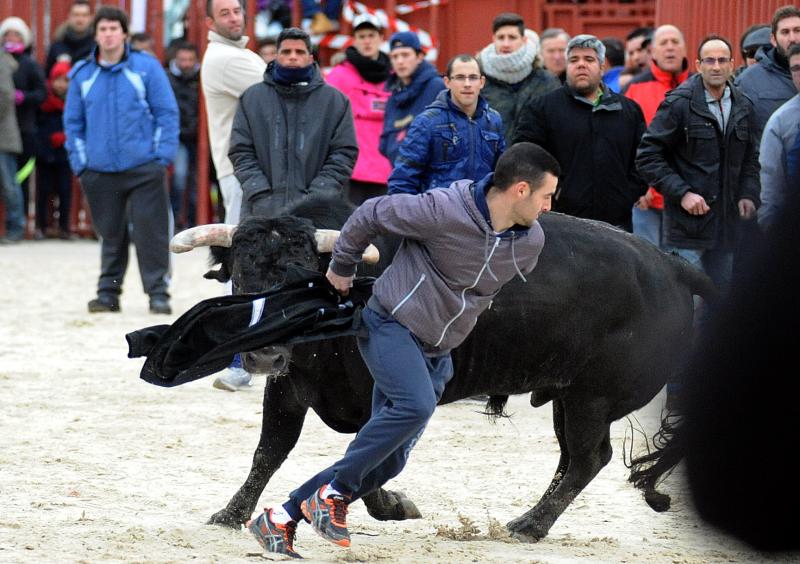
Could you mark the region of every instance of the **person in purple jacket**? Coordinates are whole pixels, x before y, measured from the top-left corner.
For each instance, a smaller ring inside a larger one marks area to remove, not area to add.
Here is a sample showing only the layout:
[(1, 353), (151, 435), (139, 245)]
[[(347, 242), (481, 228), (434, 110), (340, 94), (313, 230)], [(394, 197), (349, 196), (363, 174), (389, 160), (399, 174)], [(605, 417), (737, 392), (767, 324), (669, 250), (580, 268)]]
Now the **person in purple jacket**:
[(435, 189), (419, 194), (397, 194), (369, 199), (347, 220), (335, 245), (326, 277), (340, 293), (347, 295), (363, 252), (377, 236), (390, 234), (405, 238), (391, 264), (374, 283), (373, 293), (361, 315), (367, 334), (358, 338), (359, 350), (375, 381), (371, 417), (350, 444), (342, 458), (298, 487), (284, 504), (270, 508), (246, 525), (266, 551), (300, 558), (292, 546), (298, 522), (304, 517), (323, 538), (342, 547), (351, 546), (346, 520), (348, 505), (400, 474), (454, 372), (450, 352), (469, 335), (477, 319), (507, 282), (518, 276), (523, 279), (535, 268), (546, 239), (537, 217), (550, 209), (561, 168), (553, 156), (533, 143), (520, 143), (507, 150), (499, 159), (495, 172), (478, 181), (460, 180), (445, 189)]

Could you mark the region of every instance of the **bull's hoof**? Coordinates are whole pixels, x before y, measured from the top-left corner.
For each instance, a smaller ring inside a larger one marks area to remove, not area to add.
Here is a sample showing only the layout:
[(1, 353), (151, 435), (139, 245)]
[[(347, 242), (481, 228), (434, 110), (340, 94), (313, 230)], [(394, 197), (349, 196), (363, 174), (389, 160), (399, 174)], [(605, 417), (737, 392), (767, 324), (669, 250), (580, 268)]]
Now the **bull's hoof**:
[(520, 517), (509, 522), (506, 526), (510, 533), (512, 538), (516, 539), (522, 542), (531, 543), (538, 542), (546, 536), (548, 531), (540, 531), (533, 523), (532, 525), (530, 518)]
[(412, 519), (422, 519), (422, 514), (413, 502), (402, 492), (389, 491), (388, 493), (395, 495), (396, 501), (396, 510), (402, 517), (398, 517), (397, 520)]
[(671, 502), (670, 496), (661, 493), (655, 490), (649, 490), (644, 493), (645, 500), (652, 509), (657, 512), (662, 512), (666, 511), (670, 508)]
[(421, 513), (413, 502), (401, 492), (389, 491), (379, 489), (363, 497), (363, 500), (367, 508), (368, 512), (374, 519), (384, 521), (396, 521), (410, 519), (418, 519), (422, 517)]
[(212, 515), (206, 524), (222, 526), (239, 530), (246, 519), (234, 515), (234, 513), (226, 508)]

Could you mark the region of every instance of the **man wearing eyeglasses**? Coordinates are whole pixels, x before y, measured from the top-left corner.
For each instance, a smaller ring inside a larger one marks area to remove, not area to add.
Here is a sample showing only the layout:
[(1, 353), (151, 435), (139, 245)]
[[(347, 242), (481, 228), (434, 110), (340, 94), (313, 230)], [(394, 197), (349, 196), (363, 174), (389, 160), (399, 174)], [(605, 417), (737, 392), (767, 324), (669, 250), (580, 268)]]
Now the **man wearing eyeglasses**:
[(447, 88), (413, 121), (405, 138), (400, 146), (398, 157), (388, 183), (388, 192), (417, 194), (439, 187), (447, 187), (457, 180), (466, 179), (478, 180), (492, 172), (498, 159), (505, 149), (504, 131), (501, 115), (491, 108), (480, 93), (485, 83), (485, 78), (479, 63), (472, 55), (463, 54), (455, 56), (448, 64), (444, 81)]
[(731, 45), (726, 39), (713, 35), (701, 40), (696, 63), (698, 73), (670, 92), (656, 114), (643, 138), (637, 154), (636, 163), (641, 176), (664, 195), (664, 243), (667, 250), (673, 250), (705, 271), (723, 292), (728, 288), (732, 275), (734, 242), (741, 221), (754, 217), (760, 201), (758, 150), (756, 134), (756, 118), (752, 102), (730, 82), (734, 69)]
[[(800, 130), (800, 94), (797, 94), (772, 114), (768, 121), (763, 134), (760, 147), (761, 181), (761, 193), (762, 205), (758, 212), (759, 223), (764, 230), (770, 229), (781, 211), (793, 194), (798, 192), (797, 186), (792, 184), (790, 169), (789, 154)], [(789, 51), (789, 66), (795, 88), (800, 92), (800, 44), (791, 47)]]

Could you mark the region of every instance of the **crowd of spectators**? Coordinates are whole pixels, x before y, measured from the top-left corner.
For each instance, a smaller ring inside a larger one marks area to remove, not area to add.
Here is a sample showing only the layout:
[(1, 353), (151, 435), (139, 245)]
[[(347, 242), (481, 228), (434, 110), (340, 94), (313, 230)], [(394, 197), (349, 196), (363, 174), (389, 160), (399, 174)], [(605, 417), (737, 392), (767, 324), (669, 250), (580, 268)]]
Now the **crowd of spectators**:
[[(81, 186), (88, 196), (93, 185), (83, 173), (119, 174), (150, 159), (168, 170), (163, 184), (176, 229), (196, 224), (198, 115), (201, 83), (206, 104), (211, 154), (227, 222), (238, 223), (239, 214), (273, 215), (289, 202), (312, 193), (338, 194), (356, 203), (389, 192), (422, 192), (467, 177), (477, 180), (489, 173), (505, 148), (518, 141), (534, 141), (555, 155), (563, 169), (553, 210), (611, 223), (664, 248), (677, 250), (724, 281), (730, 278), (728, 264), (733, 252), (747, 252), (741, 234), (753, 233), (754, 217), (765, 230), (793, 187), (798, 149), (797, 95), (800, 82), (800, 9), (788, 5), (777, 10), (771, 22), (751, 25), (733, 47), (729, 37), (708, 37), (698, 46), (687, 46), (682, 31), (673, 25), (635, 28), (623, 38), (570, 35), (565, 29), (530, 30), (519, 14), (500, 13), (486, 29), (493, 40), (476, 54), (460, 54), (449, 62), (443, 75), (426, 59), (418, 36), (406, 30), (387, 37), (381, 20), (372, 13), (359, 14), (352, 23), (353, 41), (333, 68), (320, 68), (306, 30), (289, 27), (250, 50), (239, 0), (214, 0), (208, 3), (209, 44), (201, 61), (197, 46), (180, 39), (169, 44), (165, 61), (153, 61), (157, 43), (147, 33), (123, 33), (124, 49), (117, 63), (101, 59), (106, 52), (98, 42), (98, 15), (88, 0), (74, 0), (67, 20), (56, 29), (42, 68), (31, 53), (31, 29), (21, 18), (9, 17), (0, 23), (0, 128), (0, 173), (6, 222), (4, 244), (23, 239), (27, 201), (35, 171), (35, 238), (74, 238), (70, 224), (73, 174), (81, 174)], [(75, 101), (100, 87), (102, 76), (116, 64), (148, 110), (131, 131), (153, 131), (157, 137), (138, 163), (128, 147), (102, 165), (80, 161), (93, 128), (72, 123)], [(306, 28), (312, 33), (337, 27), (340, 2), (304, 2)], [(164, 103), (178, 109), (179, 125), (165, 129), (153, 121)], [(163, 77), (158, 86), (138, 75), (136, 60), (154, 64)], [(93, 222), (96, 229), (105, 222), (98, 208)], [(277, 12), (280, 2), (269, 2), (267, 8)], [(129, 208), (125, 226), (136, 213)]]

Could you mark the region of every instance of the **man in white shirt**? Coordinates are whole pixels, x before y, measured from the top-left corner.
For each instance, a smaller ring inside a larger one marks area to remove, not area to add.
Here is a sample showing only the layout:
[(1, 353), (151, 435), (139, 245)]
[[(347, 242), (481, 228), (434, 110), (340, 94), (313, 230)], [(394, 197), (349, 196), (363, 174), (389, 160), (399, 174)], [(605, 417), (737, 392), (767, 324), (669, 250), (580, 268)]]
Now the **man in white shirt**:
[[(250, 86), (262, 81), (266, 64), (260, 56), (246, 47), (249, 38), (243, 35), (245, 28), (245, 14), (240, 0), (206, 0), (206, 24), (208, 28), (208, 42), (201, 68), (201, 79), (206, 108), (211, 151), (225, 210), (225, 223), (238, 225), (242, 198), (242, 187), (233, 172), (233, 166), (228, 157), (231, 130), (240, 95)], [(232, 365), (214, 380), (214, 387), (232, 392), (251, 384), (251, 377), (241, 366), (241, 360), (237, 354)]]
[(250, 86), (262, 81), (266, 64), (261, 57), (246, 47), (249, 38), (243, 35), (245, 28), (245, 14), (239, 0), (208, 0), (206, 23), (208, 30), (208, 45), (202, 62), (201, 77), (206, 106), (211, 152), (225, 209), (225, 223), (238, 224), (242, 193), (241, 187), (233, 172), (233, 166), (228, 157), (229, 142), (232, 124), (240, 96)]

